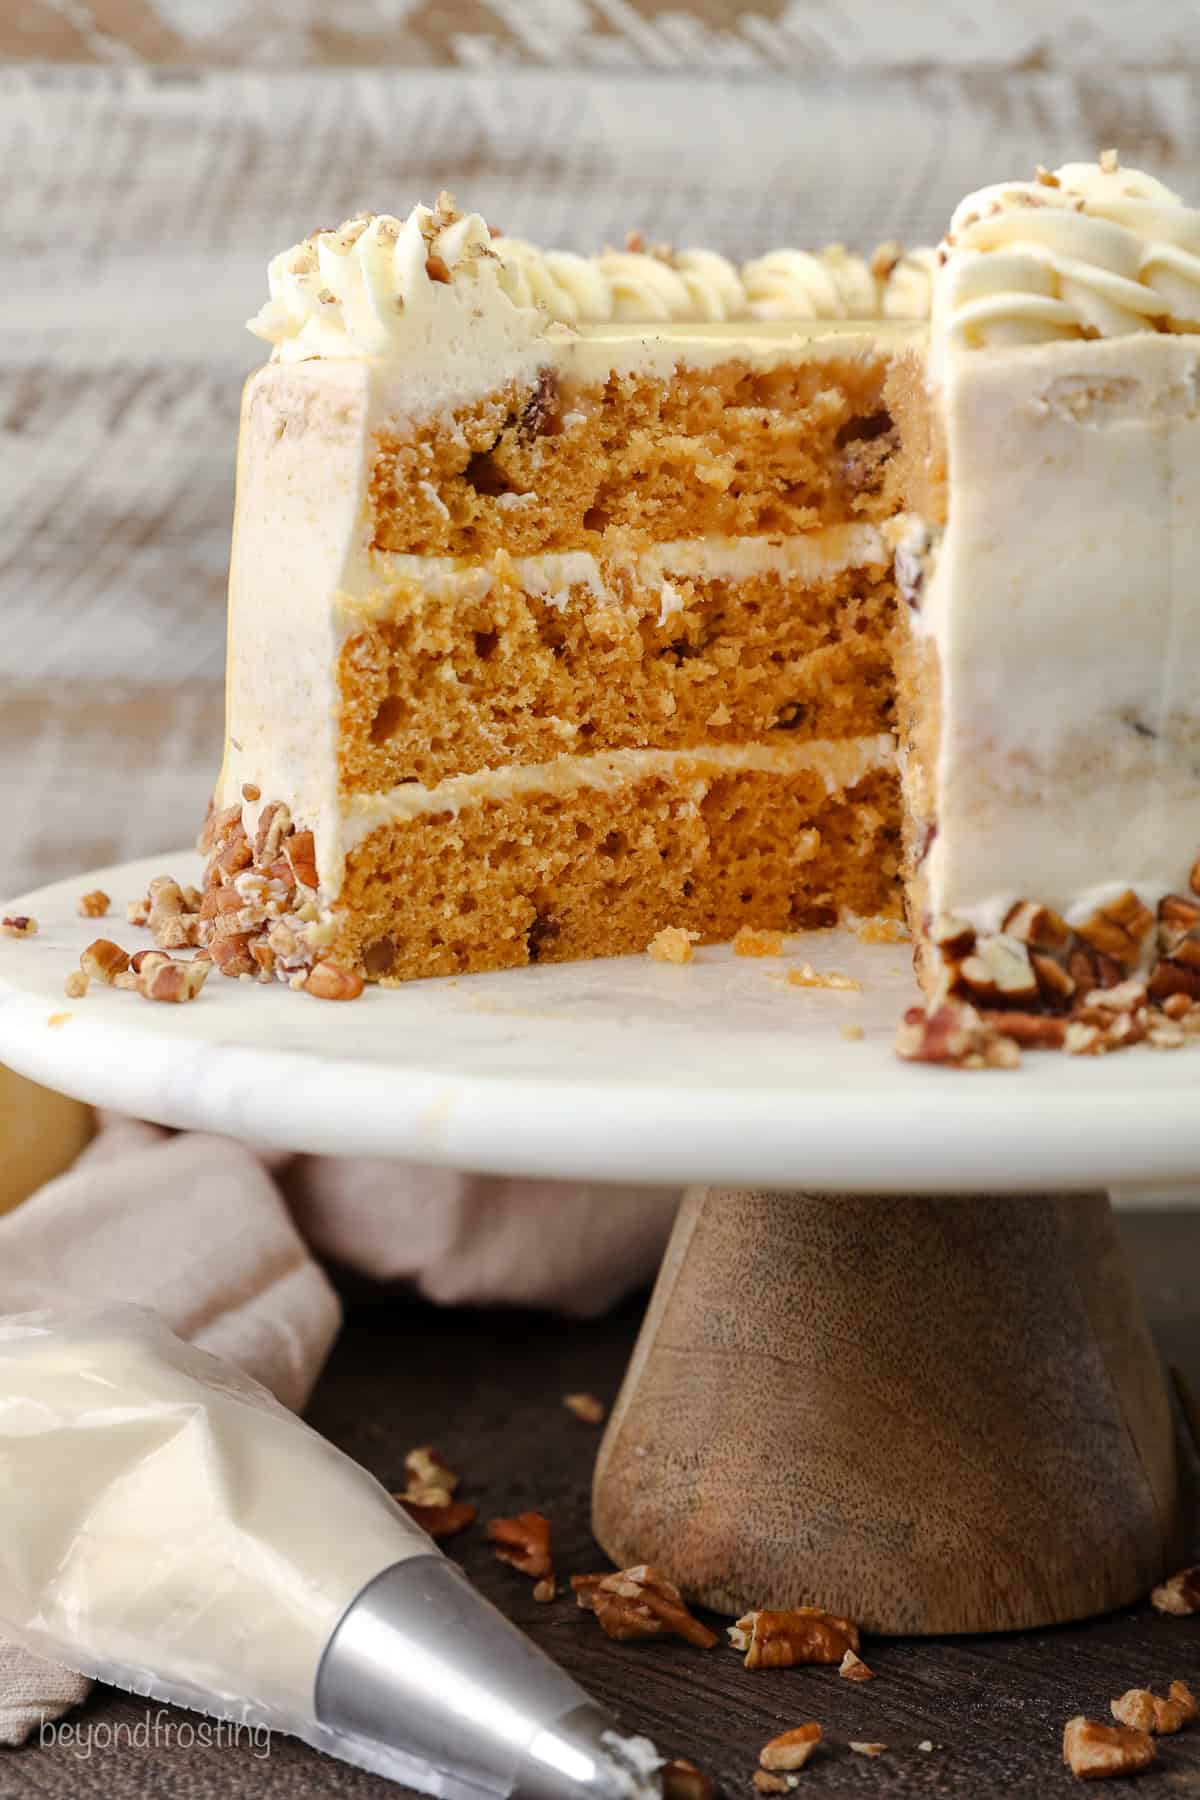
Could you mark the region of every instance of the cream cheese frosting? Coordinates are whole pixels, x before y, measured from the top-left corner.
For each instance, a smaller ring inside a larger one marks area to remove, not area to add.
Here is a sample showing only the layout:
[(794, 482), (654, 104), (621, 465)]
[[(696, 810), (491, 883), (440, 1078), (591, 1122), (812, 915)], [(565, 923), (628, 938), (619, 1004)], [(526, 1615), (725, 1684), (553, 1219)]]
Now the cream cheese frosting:
[(925, 317), (918, 309), (927, 295), (912, 274), (923, 251), (897, 261), (894, 272), (876, 273), (879, 253), (870, 263), (837, 244), (816, 252), (779, 248), (738, 267), (714, 250), (643, 248), (636, 234), (624, 250), (609, 249), (591, 257), (541, 248), (526, 239), (493, 234), (480, 214), (459, 214), (451, 197), (443, 193), (434, 209), (419, 205), (404, 219), (385, 214), (357, 216), (334, 230), (319, 231), (274, 258), (268, 268), (269, 299), (249, 323), (249, 330), (272, 345), (276, 361), (319, 357), (416, 358), (436, 340), (443, 347), (465, 344), (464, 323), (471, 319), (471, 342), (485, 335), (503, 349), (525, 345), (550, 327), (629, 322), (652, 324), (771, 320), (789, 321)]
[[(599, 606), (624, 598), (622, 576), (638, 590), (664, 594), (673, 580), (716, 579), (733, 581), (771, 574), (804, 586), (829, 579), (846, 569), (886, 565), (890, 553), (880, 530), (864, 520), (791, 535), (728, 537), (713, 535), (660, 543), (639, 551), (612, 550), (601, 557), (589, 551), (550, 552), (514, 557), (500, 550), (489, 560), (371, 551), (367, 554), (376, 581), (370, 591), (341, 602), (347, 629), (357, 629), (365, 617), (385, 615), (417, 593), (477, 600), (487, 596), (500, 576), (508, 575), (526, 591), (563, 610), (576, 592), (584, 592)], [(669, 610), (681, 610), (681, 600)]]
[(611, 792), (657, 775), (696, 789), (695, 798), (701, 799), (714, 778), (728, 772), (756, 771), (784, 777), (809, 773), (819, 777), (829, 795), (850, 789), (874, 771), (894, 766), (895, 740), (887, 733), (841, 740), (810, 740), (797, 744), (716, 744), (670, 749), (636, 748), (560, 756), (541, 764), (515, 764), (446, 779), (429, 788), (409, 781), (383, 794), (354, 794), (345, 799), (340, 829), (346, 853), (381, 826), (441, 813), (457, 814), (465, 807), (542, 794), (567, 795), (579, 791)]
[[(1131, 887), (1150, 908), (1167, 892), (1184, 891), (1200, 844), (1200, 366), (1200, 337), (1140, 331), (1119, 337), (991, 345), (985, 352), (949, 347), (936, 396), (945, 433), (949, 473), (948, 525), (929, 551), (915, 618), (936, 647), (942, 723), (932, 797), (936, 828), (925, 866), (931, 913), (963, 917), (982, 931), (997, 931), (1016, 900), (1033, 898), (1078, 923)], [(923, 771), (907, 770), (916, 800)]]
[(1200, 215), (1154, 177), (1122, 167), (1110, 151), (1096, 164), (1072, 163), (1032, 181), (996, 184), (969, 196), (956, 208), (943, 249), (946, 262), (935, 284), (938, 338), (963, 348), (1121, 335), (1142, 330), (1200, 332)]

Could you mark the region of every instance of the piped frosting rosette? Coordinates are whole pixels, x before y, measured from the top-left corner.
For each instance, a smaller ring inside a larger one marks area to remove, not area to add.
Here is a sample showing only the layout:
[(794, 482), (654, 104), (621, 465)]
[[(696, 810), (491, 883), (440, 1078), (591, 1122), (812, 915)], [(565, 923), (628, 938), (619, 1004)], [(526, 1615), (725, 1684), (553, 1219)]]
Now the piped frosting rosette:
[(935, 333), (954, 346), (967, 349), (1085, 337), (1110, 337), (1143, 330), (1200, 331), (1200, 216), (1161, 182), (1139, 171), (1120, 168), (1114, 155), (1108, 152), (1099, 164), (1069, 164), (1032, 182), (998, 184), (966, 198), (955, 211), (945, 243), (946, 260), (934, 283)]

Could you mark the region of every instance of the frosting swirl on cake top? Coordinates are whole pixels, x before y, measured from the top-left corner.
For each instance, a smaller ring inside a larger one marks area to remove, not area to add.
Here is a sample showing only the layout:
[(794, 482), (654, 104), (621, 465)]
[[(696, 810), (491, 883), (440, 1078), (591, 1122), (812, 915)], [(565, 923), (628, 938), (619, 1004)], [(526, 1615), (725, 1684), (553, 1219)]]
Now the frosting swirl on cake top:
[(335, 230), (319, 231), (273, 259), (268, 269), (269, 300), (248, 324), (250, 330), (273, 345), (275, 357), (287, 360), (316, 356), (392, 356), (428, 346), (438, 328), (470, 306), (490, 313), (526, 314), (527, 330), (516, 335), (534, 336), (543, 322), (528, 301), (514, 300), (501, 281), (502, 265), (493, 248), (490, 230), (479, 214), (459, 214), (450, 195), (442, 194), (435, 209), (417, 205), (404, 221), (385, 213), (348, 220)]
[(954, 212), (934, 290), (935, 334), (954, 346), (967, 349), (1085, 337), (1110, 337), (1143, 330), (1200, 331), (1200, 216), (1162, 183), (1139, 171), (1121, 168), (1114, 152), (1106, 152), (1097, 164), (1067, 164), (1052, 175), (1040, 171), (1035, 181), (994, 185), (966, 198)]
[(248, 328), (272, 345), (275, 359), (408, 355), (482, 310), (511, 336), (528, 341), (551, 327), (623, 322), (700, 323), (746, 320), (788, 321), (926, 317), (929, 305), (921, 258), (933, 259), (933, 251), (877, 253), (871, 264), (836, 244), (818, 252), (779, 249), (738, 266), (711, 249), (644, 248), (635, 234), (623, 250), (609, 249), (593, 257), (541, 248), (525, 239), (493, 234), (479, 214), (459, 214), (451, 197), (443, 193), (434, 209), (419, 205), (403, 220), (387, 214), (359, 216), (332, 230), (319, 231), (274, 258), (268, 267), (269, 298)]

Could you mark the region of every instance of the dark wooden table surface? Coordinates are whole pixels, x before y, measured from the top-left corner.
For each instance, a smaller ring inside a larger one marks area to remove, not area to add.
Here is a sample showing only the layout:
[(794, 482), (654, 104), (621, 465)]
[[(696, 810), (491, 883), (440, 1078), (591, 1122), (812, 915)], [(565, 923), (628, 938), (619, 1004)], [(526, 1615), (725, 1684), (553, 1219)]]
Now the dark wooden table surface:
[[(634, 1729), (650, 1734), (666, 1754), (689, 1756), (716, 1777), (723, 1794), (747, 1794), (759, 1747), (776, 1732), (811, 1719), (821, 1721), (830, 1749), (804, 1772), (800, 1792), (859, 1795), (905, 1793), (989, 1800), (1002, 1795), (1050, 1796), (1075, 1790), (1059, 1759), (1062, 1723), (1076, 1711), (1106, 1717), (1109, 1700), (1128, 1686), (1200, 1677), (1200, 1620), (1164, 1619), (1144, 1605), (1091, 1623), (1021, 1635), (957, 1640), (868, 1641), (863, 1650), (877, 1678), (867, 1685), (842, 1682), (830, 1668), (749, 1674), (727, 1648), (704, 1653), (678, 1644), (621, 1645), (608, 1641), (567, 1591), (549, 1606), (534, 1603), (531, 1582), (494, 1560), (478, 1525), (450, 1545), (481, 1589)], [(636, 1333), (642, 1303), (582, 1327), (528, 1314), (439, 1312), (391, 1299), (351, 1305), (350, 1322), (314, 1399), (312, 1421), (391, 1486), (403, 1485), (405, 1449), (432, 1441), (463, 1477), (463, 1490), (485, 1517), (536, 1507), (552, 1519), (559, 1576), (608, 1567), (589, 1534), (587, 1490), (599, 1432), (566, 1413), (560, 1396), (581, 1389), (612, 1400)], [(278, 1737), (266, 1755), (249, 1745), (200, 1748), (128, 1740), (149, 1715), (143, 1702), (101, 1691), (73, 1720), (92, 1729), (90, 1743), (0, 1752), (0, 1795), (67, 1800), (308, 1800), (309, 1795), (379, 1800), (400, 1790)], [(1200, 1388), (1200, 1214), (1133, 1215), (1126, 1228), (1163, 1353)], [(1200, 1727), (1162, 1743), (1158, 1767), (1137, 1779), (1137, 1794), (1200, 1795)], [(887, 1754), (870, 1761), (845, 1749), (849, 1740), (884, 1742)], [(748, 1470), (747, 1507), (753, 1506), (754, 1471)]]

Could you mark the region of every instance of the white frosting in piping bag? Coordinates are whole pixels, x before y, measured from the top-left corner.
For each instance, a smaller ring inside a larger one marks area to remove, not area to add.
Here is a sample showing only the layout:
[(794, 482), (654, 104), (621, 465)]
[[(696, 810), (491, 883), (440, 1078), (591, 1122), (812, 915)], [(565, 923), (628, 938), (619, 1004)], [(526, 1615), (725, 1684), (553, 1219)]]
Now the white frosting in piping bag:
[(346, 1608), (368, 1582), (395, 1562), (434, 1551), (431, 1542), (369, 1475), (232, 1366), (179, 1341), (154, 1315), (128, 1306), (67, 1315), (35, 1314), (0, 1321), (0, 1630), (29, 1650), (92, 1674), (221, 1714), (312, 1736), (315, 1674), (325, 1645)]

